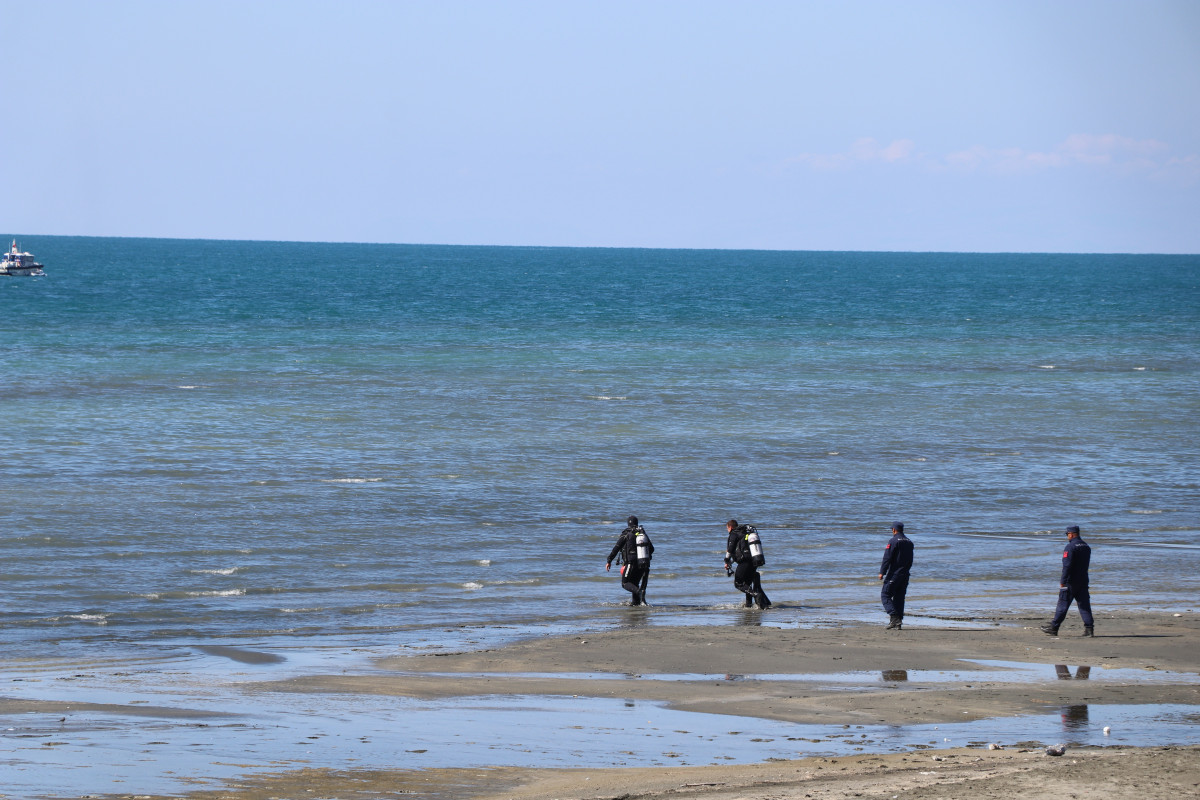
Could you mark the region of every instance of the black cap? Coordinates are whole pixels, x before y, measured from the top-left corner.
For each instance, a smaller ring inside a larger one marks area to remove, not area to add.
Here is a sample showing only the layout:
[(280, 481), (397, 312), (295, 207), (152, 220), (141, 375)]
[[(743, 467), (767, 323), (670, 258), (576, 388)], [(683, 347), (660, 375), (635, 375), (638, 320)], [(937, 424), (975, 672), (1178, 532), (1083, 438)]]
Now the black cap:
[(634, 526), (638, 525), (638, 519), (636, 516), (630, 515), (627, 520), (627, 524), (630, 526)]
[(1079, 535), (1080, 531), (1079, 526), (1074, 525), (1067, 527), (1065, 533), (1068, 534), (1074, 534)]
[(894, 522), (892, 525), (892, 530), (896, 532), (904, 532), (904, 524), (901, 522)]

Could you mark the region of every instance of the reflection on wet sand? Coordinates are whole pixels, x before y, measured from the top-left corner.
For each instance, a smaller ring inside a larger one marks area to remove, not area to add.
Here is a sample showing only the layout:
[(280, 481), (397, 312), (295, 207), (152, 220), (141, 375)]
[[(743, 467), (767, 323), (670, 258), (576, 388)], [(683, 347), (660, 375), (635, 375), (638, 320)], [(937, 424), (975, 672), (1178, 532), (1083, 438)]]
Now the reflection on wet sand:
[(1077, 734), (1086, 732), (1088, 728), (1089, 716), (1089, 708), (1087, 704), (1066, 706), (1062, 709), (1061, 716), (1064, 732)]
[(1078, 666), (1074, 675), (1072, 676), (1069, 666), (1065, 665), (1055, 665), (1056, 676), (1060, 680), (1086, 680), (1090, 679), (1091, 666)]
[(892, 670), (884, 670), (880, 673), (884, 682), (904, 682), (908, 681), (908, 671), (903, 669), (894, 669)]
[(737, 626), (756, 627), (762, 627), (762, 615), (761, 610), (755, 609), (749, 609), (744, 611), (737, 619)]
[(636, 606), (628, 609), (629, 613), (622, 618), (617, 627), (621, 629), (631, 630), (649, 627), (649, 616), (647, 612), (647, 606)]

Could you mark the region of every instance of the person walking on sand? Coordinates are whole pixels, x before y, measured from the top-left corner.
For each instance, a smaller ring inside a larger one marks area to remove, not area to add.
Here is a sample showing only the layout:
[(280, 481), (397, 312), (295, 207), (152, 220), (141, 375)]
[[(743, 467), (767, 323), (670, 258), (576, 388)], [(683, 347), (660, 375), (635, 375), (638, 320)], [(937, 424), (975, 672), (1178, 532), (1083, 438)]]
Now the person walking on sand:
[(1079, 527), (1073, 525), (1066, 528), (1067, 541), (1062, 557), (1062, 565), (1058, 601), (1054, 618), (1048, 623), (1041, 626), (1041, 630), (1049, 635), (1056, 636), (1072, 602), (1076, 603), (1084, 625), (1083, 637), (1094, 637), (1094, 621), (1090, 604), (1089, 584), (1090, 546), (1081, 538)]
[(905, 601), (913, 558), (914, 545), (905, 535), (903, 522), (894, 522), (891, 529), (893, 535), (886, 546), (878, 577), (882, 581), (881, 600), (884, 611), (890, 615), (888, 630), (901, 630), (903, 621)]
[[(739, 525), (736, 519), (730, 519), (727, 523), (727, 542), (724, 562), (727, 576), (734, 575), (734, 587), (745, 594), (745, 607), (750, 608), (757, 602), (759, 609), (768, 609), (772, 604), (762, 588), (758, 567), (765, 563), (761, 546), (756, 529), (749, 525)], [(735, 561), (737, 565), (736, 570), (731, 566)]]
[(625, 563), (621, 566), (622, 587), (632, 594), (631, 606), (648, 605), (645, 596), (651, 558), (654, 551), (654, 545), (639, 522), (637, 517), (630, 515), (627, 521), (627, 526), (621, 533), (606, 561), (606, 571), (609, 571), (614, 560), (618, 558)]

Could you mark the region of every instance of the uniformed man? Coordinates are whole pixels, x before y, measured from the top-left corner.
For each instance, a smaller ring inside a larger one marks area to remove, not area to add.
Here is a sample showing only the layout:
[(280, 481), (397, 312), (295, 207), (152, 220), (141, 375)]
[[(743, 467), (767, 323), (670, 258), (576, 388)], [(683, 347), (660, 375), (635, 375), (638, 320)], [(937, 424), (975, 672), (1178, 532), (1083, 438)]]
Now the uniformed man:
[(1079, 527), (1073, 525), (1066, 529), (1067, 541), (1062, 557), (1062, 567), (1057, 607), (1053, 620), (1041, 627), (1042, 631), (1052, 636), (1056, 636), (1072, 602), (1076, 603), (1084, 625), (1084, 637), (1094, 636), (1094, 622), (1090, 604), (1089, 584), (1090, 546), (1081, 538)]
[(648, 578), (650, 561), (654, 550), (653, 544), (636, 516), (630, 515), (627, 520), (627, 526), (621, 533), (606, 562), (606, 571), (610, 570), (612, 562), (619, 556), (624, 563), (621, 567), (622, 587), (632, 594), (631, 605), (636, 606), (646, 604), (645, 594)]
[(903, 522), (895, 522), (892, 526), (892, 536), (886, 546), (880, 569), (879, 578), (882, 582), (881, 599), (883, 608), (889, 615), (888, 630), (901, 630), (904, 613), (905, 601), (913, 558), (914, 545), (905, 535)]

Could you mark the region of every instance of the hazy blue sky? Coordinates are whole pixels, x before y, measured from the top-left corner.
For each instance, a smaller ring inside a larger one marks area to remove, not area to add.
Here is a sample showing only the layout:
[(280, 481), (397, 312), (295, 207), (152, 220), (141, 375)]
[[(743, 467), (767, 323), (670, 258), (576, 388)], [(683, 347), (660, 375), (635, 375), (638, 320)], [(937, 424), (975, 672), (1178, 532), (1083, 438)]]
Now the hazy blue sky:
[(0, 230), (13, 233), (384, 242), (863, 250), (1200, 252), (1200, 1), (937, 2), (637, 2), (535, 1), (337, 2), (43, 2), (0, 0), (0, 31), (3, 35)]

